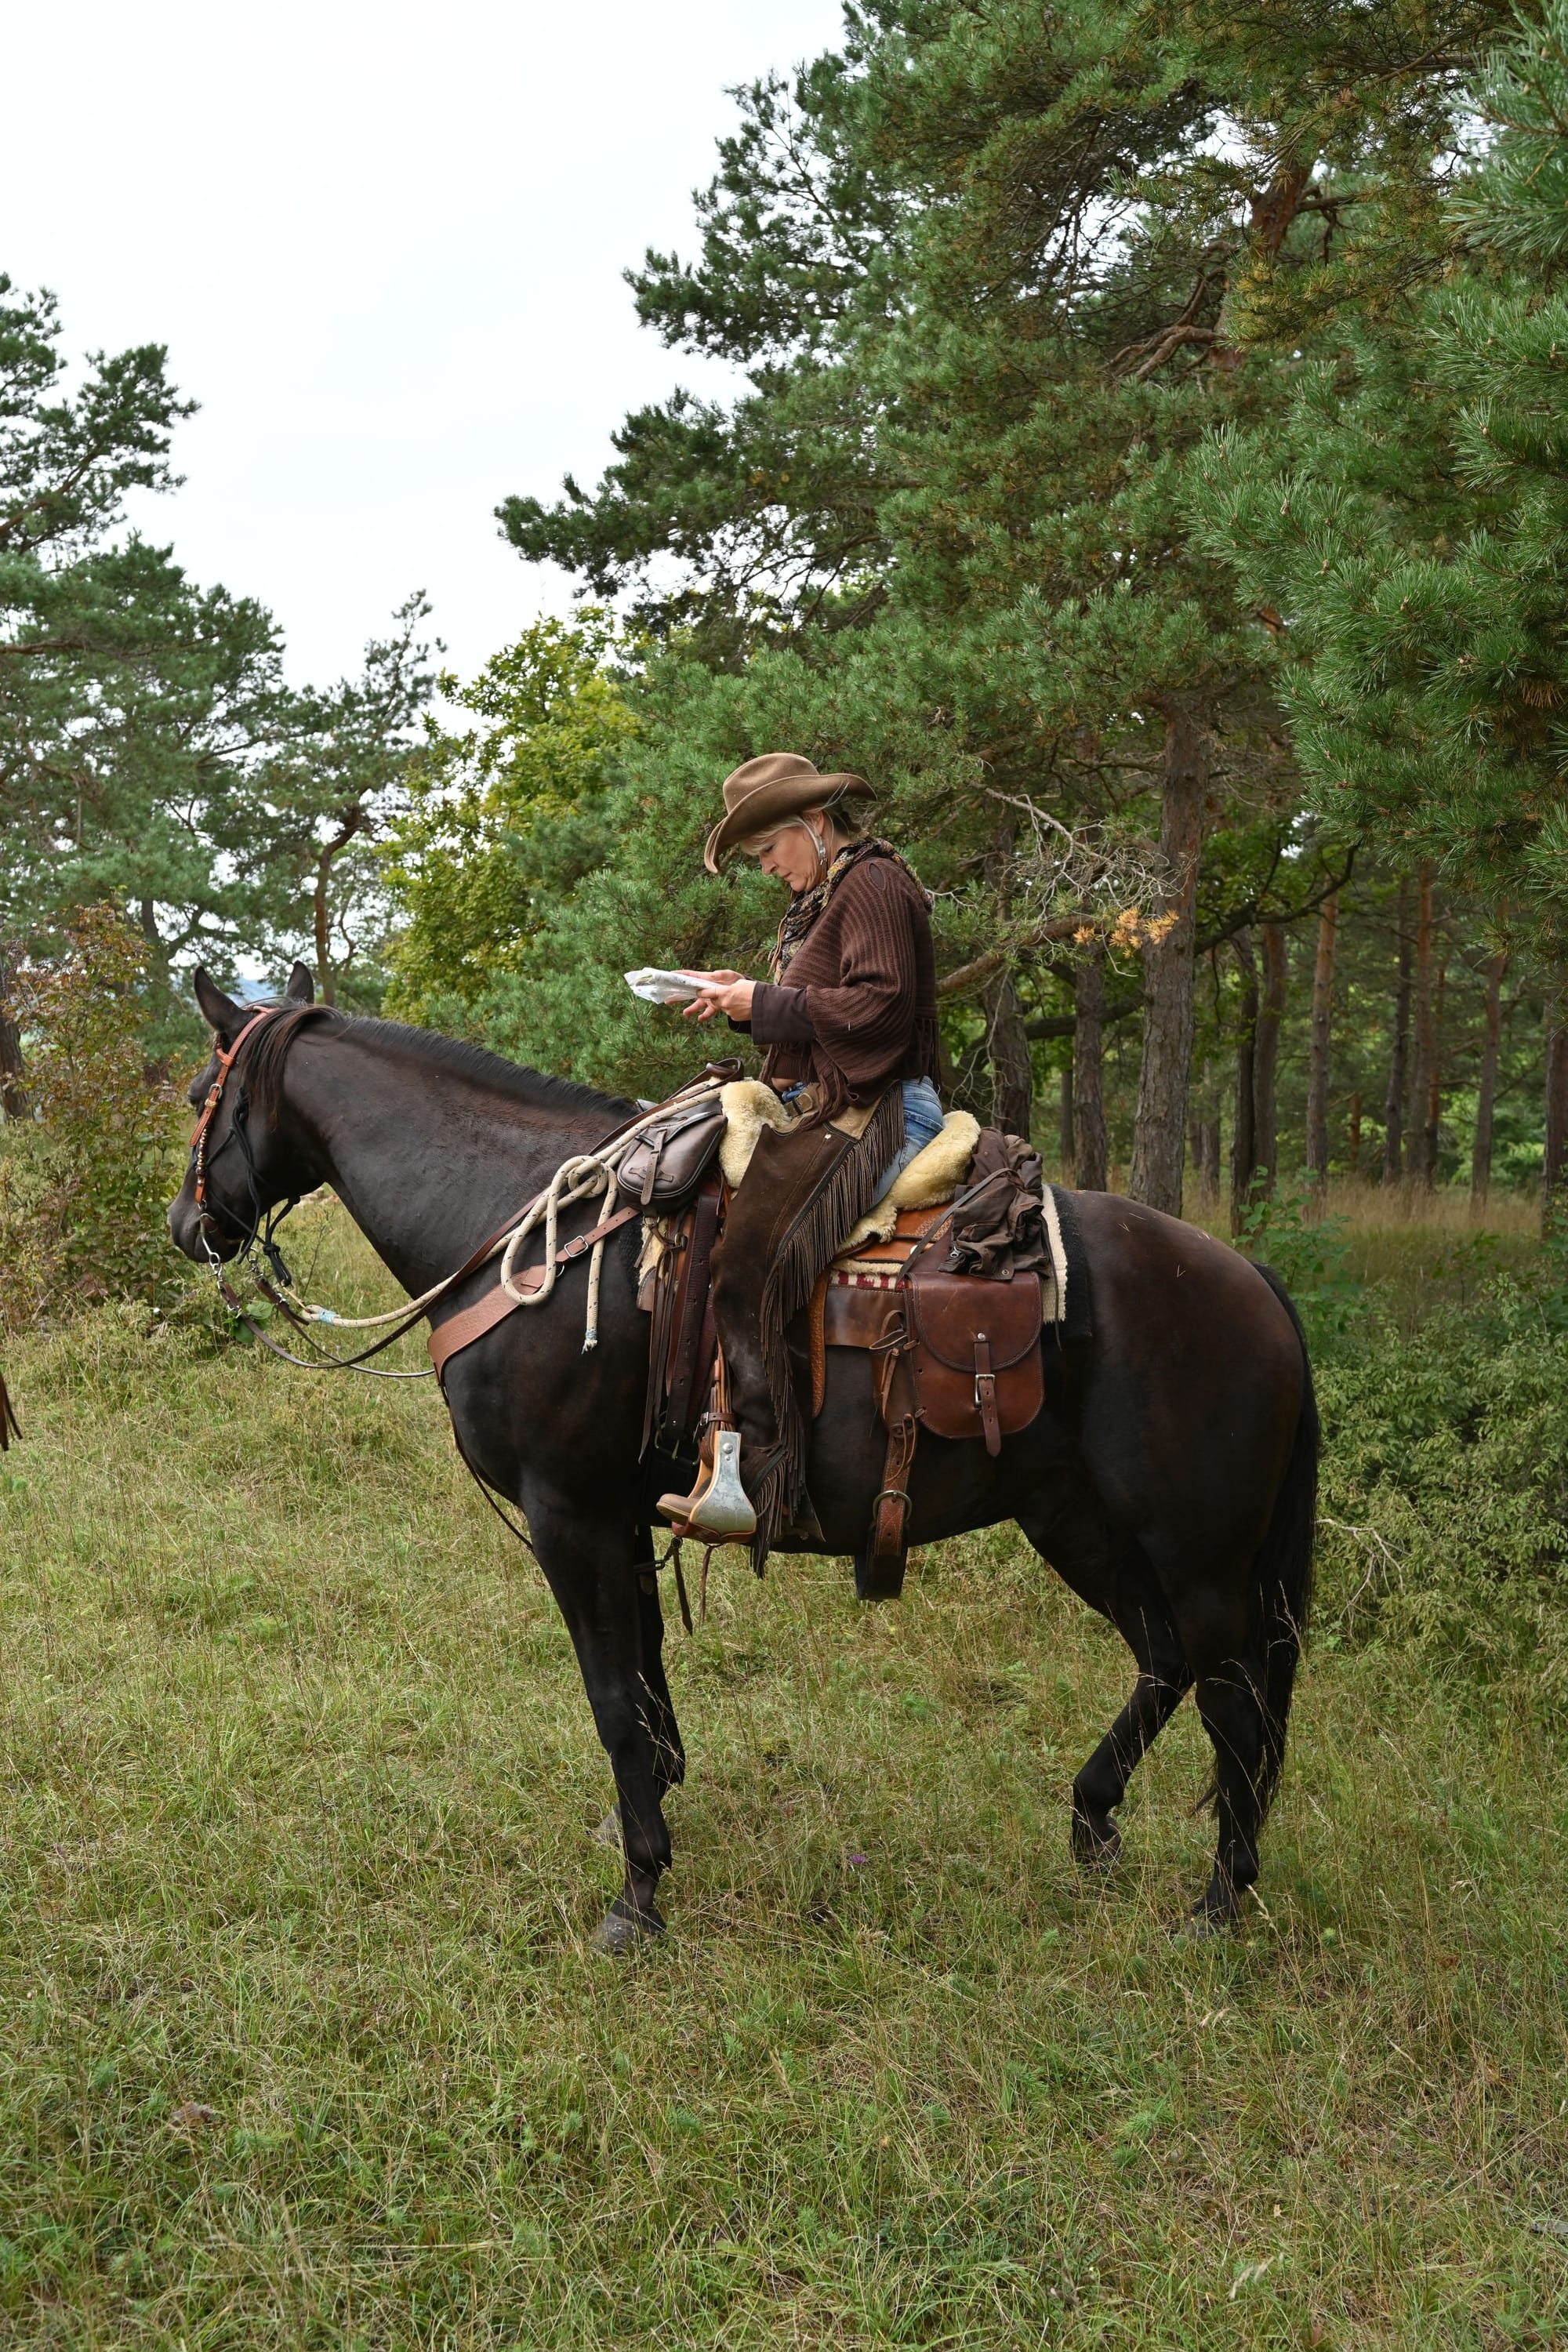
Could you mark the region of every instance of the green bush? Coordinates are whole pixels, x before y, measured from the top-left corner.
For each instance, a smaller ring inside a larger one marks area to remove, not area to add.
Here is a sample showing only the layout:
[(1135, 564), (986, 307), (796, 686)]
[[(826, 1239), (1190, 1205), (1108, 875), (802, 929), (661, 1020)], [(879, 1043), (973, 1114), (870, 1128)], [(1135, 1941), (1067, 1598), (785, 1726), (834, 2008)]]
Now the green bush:
[(57, 957), (25, 967), (16, 980), (14, 1011), (24, 1039), (26, 1088), (33, 1117), (8, 1122), (0, 1156), (0, 1322), (17, 1329), (111, 1297), (171, 1300), (185, 1287), (185, 1276), (169, 1242), (163, 1213), (178, 1172), (174, 1087), (144, 1054), (148, 955), (142, 937), (112, 906), (80, 912)]
[(1343, 1218), (1320, 1213), (1321, 1204), (1308, 1175), (1293, 1181), (1280, 1179), (1271, 1194), (1259, 1186), (1242, 1212), (1237, 1246), (1255, 1260), (1268, 1265), (1286, 1285), (1297, 1307), (1314, 1354), (1350, 1328), (1352, 1317), (1363, 1302), (1364, 1286), (1349, 1274), (1349, 1232)]
[(1425, 1653), (1498, 1668), (1530, 1661), (1542, 1690), (1558, 1696), (1568, 1679), (1568, 1328), (1562, 1249), (1547, 1249), (1530, 1273), (1494, 1272), (1468, 1302), (1434, 1305), (1414, 1329), (1405, 1328), (1390, 1293), (1371, 1293), (1354, 1340), (1319, 1359), (1319, 1389), (1325, 1434), (1321, 1569), (1325, 1601), (1320, 1638), (1407, 1643)]
[(1250, 1203), (1237, 1245), (1278, 1273), (1294, 1297), (1312, 1354), (1323, 1433), (1317, 1640), (1325, 1646), (1386, 1644), (1491, 1673), (1530, 1663), (1542, 1690), (1557, 1694), (1568, 1675), (1568, 1241), (1548, 1243), (1518, 1269), (1496, 1265), (1497, 1237), (1481, 1232), (1421, 1254), (1419, 1263), (1369, 1283), (1352, 1273), (1353, 1234), (1342, 1217), (1318, 1215), (1320, 1204), (1305, 1177)]

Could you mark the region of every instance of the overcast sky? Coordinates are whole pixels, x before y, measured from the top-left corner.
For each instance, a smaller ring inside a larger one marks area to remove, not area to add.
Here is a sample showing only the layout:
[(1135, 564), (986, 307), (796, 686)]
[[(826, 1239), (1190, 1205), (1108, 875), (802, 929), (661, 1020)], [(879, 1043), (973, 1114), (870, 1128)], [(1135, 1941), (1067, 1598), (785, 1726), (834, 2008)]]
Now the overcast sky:
[(6, 133), (0, 142), (0, 271), (58, 293), (69, 352), (166, 341), (174, 380), (202, 406), (175, 440), (181, 490), (139, 506), (136, 518), (200, 579), (261, 598), (285, 628), (292, 677), (322, 683), (356, 667), (363, 645), (412, 587), (426, 589), (453, 666), (468, 674), (542, 608), (564, 609), (570, 588), (518, 559), (499, 539), (491, 509), (510, 492), (552, 493), (564, 470), (595, 480), (622, 413), (682, 382), (711, 389), (728, 378), (639, 331), (620, 272), (649, 246), (692, 247), (690, 191), (711, 174), (714, 140), (735, 118), (726, 88), (837, 43), (837, 0), (227, 0), (225, 5), (75, 0), (8, 12)]

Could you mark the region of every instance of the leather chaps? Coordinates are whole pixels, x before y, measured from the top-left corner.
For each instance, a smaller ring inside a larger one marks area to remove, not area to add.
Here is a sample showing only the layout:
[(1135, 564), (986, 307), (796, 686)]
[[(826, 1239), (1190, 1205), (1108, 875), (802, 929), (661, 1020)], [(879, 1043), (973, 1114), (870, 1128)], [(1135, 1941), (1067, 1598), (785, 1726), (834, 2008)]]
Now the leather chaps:
[(795, 1388), (785, 1332), (807, 1304), (817, 1278), (870, 1204), (880, 1174), (902, 1145), (902, 1101), (896, 1086), (879, 1102), (857, 1136), (830, 1122), (761, 1130), (747, 1172), (727, 1205), (723, 1234), (714, 1252), (713, 1305), (736, 1423), (742, 1433), (742, 1479), (759, 1517), (752, 1560), (760, 1573), (772, 1540), (784, 1527), (811, 1511), (805, 1484), (806, 1428)]

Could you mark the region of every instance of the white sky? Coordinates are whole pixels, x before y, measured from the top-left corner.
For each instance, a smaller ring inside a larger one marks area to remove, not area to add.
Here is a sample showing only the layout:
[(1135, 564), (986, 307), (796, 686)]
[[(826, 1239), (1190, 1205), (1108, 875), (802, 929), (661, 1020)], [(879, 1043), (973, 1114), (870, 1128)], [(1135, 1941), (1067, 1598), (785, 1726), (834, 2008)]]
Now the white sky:
[(166, 341), (174, 381), (202, 405), (174, 443), (181, 490), (139, 505), (136, 519), (201, 581), (261, 598), (283, 625), (294, 678), (322, 683), (356, 667), (363, 644), (411, 588), (426, 589), (453, 667), (468, 675), (542, 608), (564, 610), (571, 592), (561, 576), (526, 566), (499, 538), (491, 509), (510, 492), (553, 493), (564, 470), (595, 480), (622, 414), (680, 383), (716, 390), (727, 372), (673, 352), (638, 325), (620, 272), (651, 246), (693, 250), (690, 191), (711, 176), (714, 138), (735, 120), (725, 88), (837, 44), (837, 0), (447, 0), (439, 10), (395, 0), (73, 2), (6, 11), (6, 125), (0, 149), (0, 271), (58, 294), (68, 352)]

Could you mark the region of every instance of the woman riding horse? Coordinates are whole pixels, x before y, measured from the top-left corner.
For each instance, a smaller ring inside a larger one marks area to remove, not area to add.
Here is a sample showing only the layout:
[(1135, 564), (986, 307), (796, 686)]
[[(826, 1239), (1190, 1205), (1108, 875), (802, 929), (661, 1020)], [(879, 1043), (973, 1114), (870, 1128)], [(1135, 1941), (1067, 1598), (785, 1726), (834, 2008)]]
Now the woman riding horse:
[[(844, 804), (876, 795), (857, 773), (823, 773), (798, 753), (774, 752), (747, 761), (724, 781), (725, 815), (707, 840), (704, 865), (716, 875), (729, 856), (748, 853), (791, 890), (765, 982), (728, 971), (714, 973), (688, 1013), (705, 1022), (721, 1012), (766, 1050), (762, 1076), (795, 1116), (788, 1129), (763, 1129), (745, 1179), (731, 1201), (714, 1261), (714, 1308), (734, 1416), (742, 1433), (741, 1477), (756, 1513), (755, 1556), (760, 1567), (771, 1538), (791, 1521), (813, 1528), (805, 1480), (805, 1437), (793, 1391), (784, 1333), (819, 1273), (905, 1165), (942, 1129), (934, 965), (926, 892), (889, 842), (849, 829)], [(734, 1533), (732, 1517), (707, 1528), (705, 1479), (689, 1496), (665, 1495), (658, 1507), (679, 1532)]]

